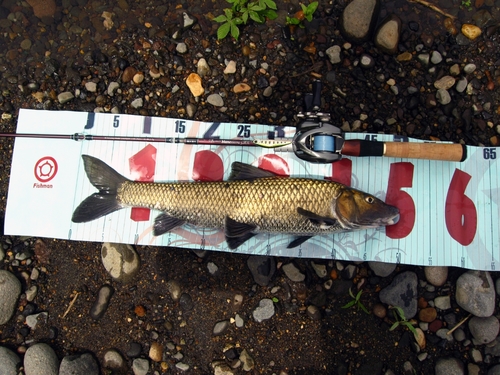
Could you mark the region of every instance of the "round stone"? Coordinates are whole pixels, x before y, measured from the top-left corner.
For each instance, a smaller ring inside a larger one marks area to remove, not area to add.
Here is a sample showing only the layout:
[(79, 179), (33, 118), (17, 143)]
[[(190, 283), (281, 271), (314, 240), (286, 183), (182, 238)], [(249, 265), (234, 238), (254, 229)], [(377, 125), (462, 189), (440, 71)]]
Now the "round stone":
[(101, 257), (104, 267), (113, 279), (125, 283), (130, 282), (137, 274), (140, 268), (140, 257), (131, 245), (105, 242), (102, 246), (101, 251)]

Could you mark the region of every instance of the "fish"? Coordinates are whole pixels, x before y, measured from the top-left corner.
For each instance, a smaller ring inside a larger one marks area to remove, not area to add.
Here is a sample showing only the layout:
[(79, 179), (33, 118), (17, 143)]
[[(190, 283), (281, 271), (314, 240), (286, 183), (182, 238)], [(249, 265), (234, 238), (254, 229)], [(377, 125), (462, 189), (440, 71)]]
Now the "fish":
[(153, 224), (153, 235), (159, 236), (185, 224), (224, 231), (226, 242), (230, 249), (236, 249), (258, 233), (285, 233), (296, 237), (289, 243), (288, 248), (297, 247), (315, 235), (366, 229), (395, 224), (399, 219), (399, 210), (372, 195), (333, 181), (305, 178), (294, 178), (284, 177), (248, 164), (233, 162), (228, 180), (212, 182), (138, 182), (129, 180), (97, 157), (82, 155), (85, 172), (90, 182), (98, 191), (83, 200), (73, 213), (72, 218), (73, 223), (82, 223), (94, 220), (126, 207), (141, 207), (160, 211)]

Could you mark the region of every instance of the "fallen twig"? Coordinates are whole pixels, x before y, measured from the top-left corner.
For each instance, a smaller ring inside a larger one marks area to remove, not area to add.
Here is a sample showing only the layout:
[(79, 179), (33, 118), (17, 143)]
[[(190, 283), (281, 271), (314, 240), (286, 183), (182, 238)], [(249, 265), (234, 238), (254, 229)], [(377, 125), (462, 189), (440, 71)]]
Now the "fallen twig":
[(67, 309), (64, 313), (62, 317), (63, 319), (67, 315), (74, 304), (79, 294), (79, 292), (77, 292), (71, 301)]
[(427, 1), (423, 0), (407, 0), (410, 2), (417, 3), (425, 6), (445, 16), (450, 18), (455, 19), (456, 17), (450, 14), (445, 12), (435, 5)]
[(466, 322), (472, 315), (473, 314), (469, 314), (468, 316), (464, 318), (451, 329), (445, 334), (450, 335), (451, 335), (454, 331)]

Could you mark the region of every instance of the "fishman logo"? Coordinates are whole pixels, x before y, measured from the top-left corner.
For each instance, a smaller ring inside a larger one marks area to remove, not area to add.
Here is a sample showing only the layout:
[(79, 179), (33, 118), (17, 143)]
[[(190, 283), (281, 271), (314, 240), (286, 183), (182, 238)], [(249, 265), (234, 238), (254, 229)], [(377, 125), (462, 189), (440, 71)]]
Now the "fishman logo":
[(46, 184), (54, 178), (57, 173), (58, 169), (58, 165), (55, 159), (49, 156), (45, 156), (38, 160), (34, 168), (34, 174), (39, 183), (37, 182), (33, 183), (33, 188), (51, 188), (54, 186), (51, 184)]

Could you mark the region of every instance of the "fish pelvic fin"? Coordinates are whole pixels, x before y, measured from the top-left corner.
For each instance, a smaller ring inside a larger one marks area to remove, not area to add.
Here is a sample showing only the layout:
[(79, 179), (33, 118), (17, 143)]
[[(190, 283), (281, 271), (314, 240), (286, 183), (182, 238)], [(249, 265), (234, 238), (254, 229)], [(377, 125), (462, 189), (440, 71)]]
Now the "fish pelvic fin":
[(252, 232), (256, 229), (256, 226), (251, 224), (243, 223), (237, 221), (227, 216), (225, 219), (225, 224), (224, 228), (226, 240), (228, 246), (231, 250), (235, 249), (255, 235), (256, 234)]
[(171, 216), (165, 213), (162, 213), (156, 217), (154, 223), (153, 228), (153, 232), (154, 236), (159, 236), (172, 230), (177, 227), (181, 226), (186, 222), (182, 220)]
[(120, 204), (117, 200), (117, 192), (120, 186), (125, 182), (129, 180), (124, 177), (108, 165), (99, 159), (88, 155), (82, 155), (85, 171), (89, 180), (93, 186), (100, 191), (91, 195), (84, 200), (80, 204), (75, 210), (72, 217), (72, 221), (76, 223), (88, 222), (106, 215), (122, 208)]

